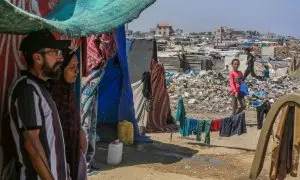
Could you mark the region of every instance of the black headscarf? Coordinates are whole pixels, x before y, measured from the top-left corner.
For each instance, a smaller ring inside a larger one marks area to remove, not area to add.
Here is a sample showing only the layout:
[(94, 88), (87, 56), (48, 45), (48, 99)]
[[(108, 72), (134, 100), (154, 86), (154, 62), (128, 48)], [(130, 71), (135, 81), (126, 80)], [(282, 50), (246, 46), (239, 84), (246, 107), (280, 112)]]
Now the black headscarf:
[[(81, 127), (80, 114), (78, 108), (77, 110), (75, 94), (71, 84), (67, 83), (64, 77), (64, 73), (62, 73), (61, 76), (60, 80), (53, 81), (50, 87), (50, 91), (55, 102), (59, 113), (61, 125), (63, 130), (64, 138), (65, 142), (66, 158), (70, 166), (70, 175), (72, 179), (76, 179), (78, 171), (78, 167), (80, 151), (80, 131)], [(64, 60), (61, 66), (62, 71), (63, 72), (66, 67), (70, 62), (72, 58), (76, 53), (69, 49), (65, 49), (62, 53), (63, 53)]]
[(62, 52), (62, 54), (64, 58), (64, 60), (61, 66), (62, 72), (70, 62), (72, 58), (75, 54), (75, 51), (72, 50), (68, 48), (69, 49), (64, 49)]

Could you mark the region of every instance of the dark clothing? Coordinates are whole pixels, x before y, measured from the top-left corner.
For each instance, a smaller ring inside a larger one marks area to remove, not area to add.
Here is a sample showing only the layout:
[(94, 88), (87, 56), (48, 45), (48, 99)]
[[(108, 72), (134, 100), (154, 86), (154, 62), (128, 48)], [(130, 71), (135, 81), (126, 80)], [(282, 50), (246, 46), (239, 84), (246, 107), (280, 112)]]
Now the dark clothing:
[(185, 71), (190, 69), (190, 66), (185, 55), (183, 53), (182, 56), (178, 55), (180, 63), (179, 71), (183, 70), (184, 73)]
[(255, 59), (253, 55), (252, 54), (248, 54), (247, 59), (247, 69), (246, 69), (244, 74), (244, 78), (245, 80), (250, 73), (251, 75), (251, 76), (256, 78), (257, 76), (254, 71), (254, 65)]
[(64, 82), (59, 81), (52, 81), (50, 87), (50, 91), (55, 102), (57, 106), (63, 131), (65, 143), (66, 151), (66, 160), (70, 167), (70, 176), (73, 180), (77, 180), (78, 168), (81, 153), (80, 146), (80, 133), (81, 127), (80, 114), (76, 106), (76, 101), (74, 92), (71, 85)]
[(247, 63), (248, 67), (254, 67), (254, 63), (255, 59), (253, 55), (250, 53), (247, 55)]
[(248, 66), (244, 73), (244, 78), (245, 80), (250, 73), (252, 77), (256, 78), (259, 77), (255, 74), (254, 70), (254, 66), (252, 67)]
[(28, 179), (32, 180), (39, 179), (39, 177), (32, 165), (32, 162), (27, 152), (24, 147), (24, 140), (23, 133), (25, 129), (31, 130), (40, 129), (40, 134), (39, 134), (41, 143), (46, 155), (47, 161), (51, 171), (55, 179), (62, 180), (67, 179), (67, 173), (65, 153), (65, 148), (62, 130), (57, 109), (54, 101), (45, 86), (45, 82), (25, 71), (22, 76), (17, 79), (12, 86), (9, 98), (9, 112), (11, 119), (10, 126), (12, 131), (18, 154), (17, 167), (17, 179), (24, 180)]
[(205, 67), (206, 67), (206, 71), (211, 70), (212, 70), (213, 64), (212, 60), (206, 60)]
[(143, 84), (143, 88), (142, 92), (144, 97), (146, 98), (145, 107), (146, 111), (150, 112), (151, 110), (152, 112), (153, 106), (153, 100), (151, 84), (151, 73), (149, 72), (144, 72), (143, 75), (142, 80)]
[(262, 127), (264, 118), (268, 115), (267, 114), (269, 111), (271, 107), (271, 103), (270, 105), (269, 101), (265, 101), (262, 105), (256, 108), (257, 114), (257, 129), (261, 129)]
[[(232, 115), (238, 114), (238, 113), (242, 111), (246, 108), (245, 101), (243, 96), (239, 94), (238, 97), (235, 97), (235, 95), (231, 95), (232, 97)], [(240, 105), (240, 106), (239, 110), (238, 108), (238, 101)]]
[(232, 115), (232, 116), (227, 118), (221, 119), (221, 125), (220, 129), (219, 134), (221, 137), (229, 137), (237, 134), (239, 135), (243, 134), (247, 132), (246, 127), (245, 112), (243, 112), (241, 113), (236, 115)]

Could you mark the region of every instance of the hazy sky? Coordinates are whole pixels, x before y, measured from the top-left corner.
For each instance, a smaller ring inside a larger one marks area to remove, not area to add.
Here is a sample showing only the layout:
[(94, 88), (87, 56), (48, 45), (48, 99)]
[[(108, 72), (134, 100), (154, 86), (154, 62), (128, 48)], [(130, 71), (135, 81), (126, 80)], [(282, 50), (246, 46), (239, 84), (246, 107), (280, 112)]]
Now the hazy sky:
[(154, 4), (144, 11), (142, 13), (139, 18), (129, 24), (129, 29), (134, 30), (149, 31), (150, 28), (155, 27), (157, 23), (165, 22), (173, 25), (175, 29), (179, 28), (189, 32), (211, 31), (220, 26), (225, 26), (243, 30), (249, 29), (264, 32), (271, 32), (286, 35), (292, 35), (300, 37), (300, 0), (157, 0)]

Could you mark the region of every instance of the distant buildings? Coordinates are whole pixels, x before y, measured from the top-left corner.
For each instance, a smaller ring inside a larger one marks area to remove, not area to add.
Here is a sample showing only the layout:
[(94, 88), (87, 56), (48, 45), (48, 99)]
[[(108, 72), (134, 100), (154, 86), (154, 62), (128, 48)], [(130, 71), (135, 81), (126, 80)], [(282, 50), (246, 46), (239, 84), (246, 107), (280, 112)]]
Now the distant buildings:
[(241, 31), (230, 28), (224, 27), (220, 27), (216, 29), (215, 34), (215, 44), (218, 44), (223, 43), (227, 41), (237, 40), (241, 38), (245, 37), (246, 33), (245, 31)]
[(220, 27), (216, 29), (216, 33), (215, 40), (217, 44), (219, 43), (223, 43), (223, 41), (227, 41), (232, 39), (233, 34), (235, 31), (236, 30), (224, 27)]
[(162, 24), (158, 24), (156, 28), (156, 33), (154, 34), (159, 35), (163, 36), (168, 37), (174, 33), (174, 31), (172, 25), (170, 25), (166, 23), (160, 23)]

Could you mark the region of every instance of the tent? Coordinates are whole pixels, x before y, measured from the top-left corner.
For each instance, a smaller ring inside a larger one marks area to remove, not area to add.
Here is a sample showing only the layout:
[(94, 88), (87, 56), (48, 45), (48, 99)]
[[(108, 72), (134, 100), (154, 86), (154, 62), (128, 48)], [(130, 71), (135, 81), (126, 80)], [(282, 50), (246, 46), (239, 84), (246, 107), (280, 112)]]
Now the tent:
[(264, 67), (264, 65), (268, 65), (270, 69), (270, 73), (271, 72), (273, 77), (277, 77), (287, 75), (288, 73), (288, 71), (291, 65), (291, 59), (282, 60), (278, 59), (270, 58), (257, 58), (256, 61), (256, 69), (261, 72), (263, 71)]
[[(171, 115), (170, 103), (166, 85), (165, 72), (163, 65), (158, 61), (157, 56), (156, 41), (153, 39), (149, 40), (143, 39), (136, 39), (131, 41), (127, 39), (128, 62), (130, 77), (132, 85), (136, 118), (140, 129), (146, 128), (146, 131), (151, 132), (163, 132), (170, 131), (174, 129), (173, 123), (173, 119)], [(149, 80), (150, 84), (151, 85), (147, 84), (147, 78), (145, 78), (145, 72), (149, 72), (151, 76)], [(150, 87), (152, 96), (153, 97), (145, 97), (145, 92), (146, 94)]]
[[(0, 143), (0, 174), (3, 161), (2, 152), (3, 139), (10, 139), (8, 138), (2, 138), (2, 134), (7, 134), (1, 130), (8, 130), (2, 128), (2, 121), (8, 117), (6, 107), (8, 90), (10, 86), (17, 77), (20, 69), (26, 69), (26, 64), (22, 58), (22, 54), (18, 49), (23, 36), (13, 34), (24, 34), (42, 29), (50, 29), (48, 30), (60, 32), (56, 34), (58, 38), (63, 39), (71, 37), (85, 37), (89, 35), (110, 31), (115, 28), (133, 20), (138, 17), (141, 12), (156, 0), (117, 0), (113, 1), (107, 0), (13, 0), (0, 0), (0, 33), (11, 33), (9, 34), (0, 34), (0, 66), (2, 70), (0, 73), (0, 131), (1, 138)], [(83, 52), (87, 48), (86, 39), (83, 39), (83, 43), (80, 38), (72, 40), (72, 48), (77, 49), (81, 43), (83, 44), (79, 50), (79, 54)], [(98, 81), (101, 80), (103, 73), (102, 69), (90, 72), (89, 77), (93, 78)], [(81, 87), (77, 85), (77, 91)], [(80, 80), (76, 83), (80, 84)]]

